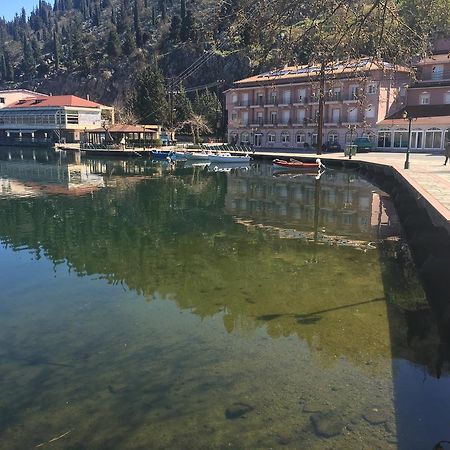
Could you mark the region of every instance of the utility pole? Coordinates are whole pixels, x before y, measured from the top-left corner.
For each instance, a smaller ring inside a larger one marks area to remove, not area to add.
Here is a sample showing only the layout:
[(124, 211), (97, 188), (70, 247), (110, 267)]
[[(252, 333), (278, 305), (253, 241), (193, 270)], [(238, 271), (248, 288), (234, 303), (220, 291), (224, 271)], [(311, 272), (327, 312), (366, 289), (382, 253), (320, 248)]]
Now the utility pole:
[(322, 151), (323, 139), (324, 114), (325, 92), (325, 64), (323, 59), (320, 64), (319, 85), (319, 99), (318, 122), (317, 145), (317, 154), (320, 155)]

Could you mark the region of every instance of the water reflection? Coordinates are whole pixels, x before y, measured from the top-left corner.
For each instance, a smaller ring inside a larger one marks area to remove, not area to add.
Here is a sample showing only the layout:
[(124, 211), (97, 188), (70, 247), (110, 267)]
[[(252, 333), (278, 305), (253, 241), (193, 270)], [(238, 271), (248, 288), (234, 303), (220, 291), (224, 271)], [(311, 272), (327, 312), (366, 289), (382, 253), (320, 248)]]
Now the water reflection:
[[(13, 302), (1, 303), (0, 339), (9, 344), (0, 359), (6, 378), (2, 389), (22, 398), (13, 411), (10, 396), (0, 406), (11, 423), (6, 435), (21, 448), (29, 448), (27, 439), (39, 430), (39, 443), (45, 440), (36, 411), (27, 409), (25, 397), (37, 396), (46, 405), (41, 413), (46, 420), (59, 424), (55, 437), (68, 430), (56, 419), (53, 406), (68, 398), (78, 402), (73, 412), (61, 415), (75, 421), (79, 435), (68, 435), (73, 449), (90, 441), (93, 448), (222, 448), (230, 443), (233, 448), (303, 447), (364, 448), (422, 448), (441, 437), (444, 427), (409, 431), (419, 416), (448, 415), (432, 401), (421, 398), (420, 415), (408, 384), (417, 389), (417, 369), (433, 380), (436, 375), (438, 338), (434, 319), (413, 269), (398, 237), (399, 223), (388, 196), (353, 173), (330, 171), (318, 180), (312, 175), (273, 177), (271, 166), (259, 165), (248, 170), (212, 171), (199, 167), (181, 168), (169, 173), (163, 166), (144, 161), (71, 161), (72, 156), (47, 155), (45, 162), (37, 158), (35, 163), (24, 159), (24, 172), (7, 165), (1, 176), (27, 183), (60, 184), (68, 188), (63, 192), (40, 189), (38, 198), (3, 197), (0, 201), (0, 237), (3, 247), (4, 292)], [(100, 183), (86, 195), (76, 195), (67, 182), (71, 164)], [(14, 426), (28, 419), (30, 424), (25, 436), (14, 435)], [(14, 378), (23, 380), (33, 375), (33, 383), (27, 388), (12, 388)], [(88, 430), (82, 417), (89, 409), (96, 430)], [(34, 255), (32, 262), (19, 262), (25, 251)], [(19, 277), (17, 268), (28, 271), (26, 283)], [(41, 377), (49, 377), (55, 386), (46, 385)], [(45, 267), (47, 260), (54, 264), (52, 271)]]

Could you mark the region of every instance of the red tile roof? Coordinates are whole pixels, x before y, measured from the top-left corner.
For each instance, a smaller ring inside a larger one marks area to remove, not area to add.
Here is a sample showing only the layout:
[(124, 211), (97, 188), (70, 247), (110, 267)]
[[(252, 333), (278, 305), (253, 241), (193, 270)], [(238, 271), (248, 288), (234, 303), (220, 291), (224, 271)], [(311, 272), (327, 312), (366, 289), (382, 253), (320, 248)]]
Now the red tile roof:
[(60, 96), (49, 96), (44, 98), (40, 97), (32, 97), (21, 100), (13, 104), (9, 105), (4, 110), (8, 108), (24, 108), (47, 107), (71, 107), (94, 108), (100, 108), (104, 105), (72, 95), (62, 95)]

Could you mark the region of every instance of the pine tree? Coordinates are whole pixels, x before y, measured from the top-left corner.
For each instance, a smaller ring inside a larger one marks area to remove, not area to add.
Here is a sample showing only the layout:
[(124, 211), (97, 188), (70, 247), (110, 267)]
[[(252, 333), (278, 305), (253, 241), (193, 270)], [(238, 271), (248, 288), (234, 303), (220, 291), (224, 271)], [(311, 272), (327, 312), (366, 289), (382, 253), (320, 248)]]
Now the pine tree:
[(154, 6), (152, 6), (151, 15), (151, 20), (152, 26), (156, 26), (156, 11)]
[(172, 18), (169, 34), (170, 39), (174, 42), (178, 42), (180, 37), (181, 20), (179, 16), (175, 14)]
[(135, 39), (132, 34), (131, 30), (128, 30), (125, 35), (125, 38), (123, 48), (123, 52), (124, 54), (129, 56), (130, 55), (134, 52), (136, 48), (136, 44)]
[(133, 95), (131, 101), (131, 105), (134, 112), (138, 118), (141, 124), (155, 124), (166, 125), (168, 118), (169, 106), (167, 101), (163, 75), (156, 65), (146, 67), (144, 71), (139, 74), (136, 81)]
[(185, 15), (184, 19), (182, 19), (181, 27), (180, 32), (180, 37), (181, 41), (185, 42), (192, 38), (193, 36), (193, 21), (192, 14), (190, 10), (188, 10)]
[(0, 76), (1, 80), (7, 80), (7, 69), (5, 55), (3, 54), (1, 54), (0, 61)]
[(183, 85), (182, 84), (179, 90), (174, 97), (175, 121), (178, 124), (188, 121), (191, 117), (193, 113), (193, 109), (192, 104), (190, 100), (187, 96)]
[(117, 57), (121, 54), (121, 50), (119, 38), (117, 33), (115, 30), (111, 30), (109, 36), (106, 48), (106, 52), (109, 56), (113, 57)]
[(60, 44), (58, 35), (56, 31), (56, 29), (53, 34), (53, 50), (54, 54), (55, 70), (59, 72), (60, 64)]

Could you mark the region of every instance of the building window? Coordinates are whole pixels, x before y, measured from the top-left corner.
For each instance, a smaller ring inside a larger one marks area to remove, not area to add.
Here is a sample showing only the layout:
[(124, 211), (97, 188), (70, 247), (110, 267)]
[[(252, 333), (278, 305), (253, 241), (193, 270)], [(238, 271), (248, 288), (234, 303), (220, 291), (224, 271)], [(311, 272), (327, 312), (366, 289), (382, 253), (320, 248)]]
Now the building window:
[(5, 98), (4, 97), (0, 97), (0, 104), (5, 104)]
[(349, 123), (353, 123), (357, 122), (358, 113), (358, 109), (357, 108), (353, 108), (348, 110), (348, 121)]
[(231, 119), (232, 121), (236, 121), (238, 118), (238, 114), (235, 112), (234, 111), (231, 115)]
[(270, 123), (274, 125), (278, 124), (277, 123), (277, 112), (273, 111), (272, 110), (270, 117), (271, 122)]
[(254, 136), (254, 146), (257, 147), (261, 147), (262, 143), (263, 134), (261, 133), (255, 133)]
[(450, 104), (450, 92), (448, 92), (444, 94), (444, 104)]
[(428, 149), (439, 149), (441, 148), (442, 140), (442, 131), (438, 129), (430, 129), (425, 132), (425, 148)]
[(286, 125), (290, 124), (290, 111), (288, 110), (284, 110), (282, 113), (283, 124)]
[(422, 93), (420, 96), (419, 101), (421, 105), (426, 105), (430, 104), (430, 94), (428, 93)]
[(245, 144), (249, 144), (250, 140), (249, 142), (249, 133), (247, 132), (243, 132), (241, 135), (241, 143)]
[(244, 126), (248, 126), (249, 122), (249, 115), (248, 111), (244, 111), (246, 112), (243, 112), (242, 117), (242, 123)]
[(390, 130), (380, 130), (378, 133), (378, 145), (376, 145), (380, 148), (390, 148), (391, 146), (391, 134)]
[(235, 106), (238, 102), (238, 98), (237, 94), (233, 94), (232, 97), (232, 102)]
[(365, 111), (365, 118), (370, 119), (374, 118), (375, 116), (375, 110), (373, 106), (371, 105), (367, 107)]
[(339, 141), (339, 134), (335, 131), (330, 131), (328, 135), (328, 142), (331, 143), (338, 143)]
[(298, 102), (300, 103), (304, 103), (306, 98), (306, 89), (299, 89), (298, 92)]
[(291, 92), (292, 91), (288, 90), (283, 92), (283, 103), (286, 104), (290, 104)]
[(423, 132), (420, 130), (416, 130), (411, 132), (411, 148), (416, 149), (420, 149), (422, 148), (423, 136)]
[(351, 85), (349, 89), (349, 99), (352, 100), (358, 99), (358, 85)]
[(303, 145), (306, 141), (306, 137), (304, 133), (297, 133), (296, 136), (296, 143), (299, 144)]
[(289, 143), (290, 141), (290, 134), (286, 132), (285, 132), (281, 134), (281, 142), (284, 143)]
[(406, 130), (395, 130), (394, 133), (394, 148), (407, 148), (408, 146), (408, 131)]
[(269, 133), (267, 137), (267, 139), (269, 143), (273, 143), (276, 142), (276, 135), (272, 133)]
[(375, 94), (377, 90), (377, 88), (375, 84), (369, 84), (367, 87), (367, 94)]
[(304, 122), (305, 117), (305, 113), (306, 113), (304, 109), (299, 109), (297, 112), (297, 120), (299, 124), (303, 124)]
[(432, 67), (432, 80), (442, 80), (443, 78), (444, 70), (444, 66), (442, 65), (436, 65)]
[(332, 123), (336, 123), (337, 124), (340, 120), (340, 109), (332, 109)]
[(317, 145), (318, 137), (317, 133), (313, 133), (311, 137), (311, 144), (313, 145)]

